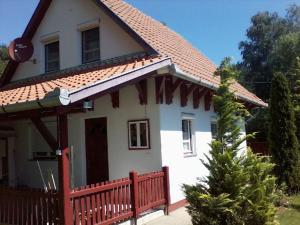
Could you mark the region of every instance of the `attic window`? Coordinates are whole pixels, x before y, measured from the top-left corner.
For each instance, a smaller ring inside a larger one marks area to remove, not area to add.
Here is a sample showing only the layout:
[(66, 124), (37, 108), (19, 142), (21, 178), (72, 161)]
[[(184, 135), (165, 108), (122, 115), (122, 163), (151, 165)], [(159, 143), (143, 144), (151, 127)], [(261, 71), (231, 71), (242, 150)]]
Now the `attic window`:
[(99, 31), (99, 27), (98, 27), (88, 30), (82, 32), (82, 62), (83, 64), (99, 60), (100, 58), (100, 50)]
[(46, 73), (50, 72), (54, 72), (59, 70), (60, 66), (59, 55), (59, 41), (57, 41), (45, 45), (45, 71)]

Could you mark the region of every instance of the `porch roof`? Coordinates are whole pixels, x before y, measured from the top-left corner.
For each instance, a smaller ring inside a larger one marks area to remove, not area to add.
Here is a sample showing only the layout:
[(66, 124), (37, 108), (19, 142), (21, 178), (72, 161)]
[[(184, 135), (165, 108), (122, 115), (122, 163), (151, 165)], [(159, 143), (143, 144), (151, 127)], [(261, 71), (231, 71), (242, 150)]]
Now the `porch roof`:
[(124, 62), (118, 62), (113, 64), (105, 65), (105, 63), (98, 66), (92, 65), (92, 68), (86, 68), (82, 69), (74, 68), (54, 74), (45, 75), (41, 75), (12, 83), (5, 86), (0, 90), (0, 113), (23, 111), (36, 108), (50, 107), (62, 105), (67, 105), (103, 91), (108, 90), (114, 87), (132, 80), (137, 79), (157, 70), (171, 65), (171, 60), (166, 57), (147, 57), (149, 58), (135, 59)]

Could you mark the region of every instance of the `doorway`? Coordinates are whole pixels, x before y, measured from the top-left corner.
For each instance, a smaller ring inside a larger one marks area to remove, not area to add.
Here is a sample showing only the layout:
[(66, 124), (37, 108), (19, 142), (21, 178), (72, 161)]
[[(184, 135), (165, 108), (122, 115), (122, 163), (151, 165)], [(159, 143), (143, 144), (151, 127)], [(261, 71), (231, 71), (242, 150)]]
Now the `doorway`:
[(107, 132), (107, 120), (105, 116), (101, 118), (94, 118), (85, 120), (85, 129), (86, 151), (86, 168), (87, 184), (94, 184), (105, 181), (109, 180), (108, 156)]

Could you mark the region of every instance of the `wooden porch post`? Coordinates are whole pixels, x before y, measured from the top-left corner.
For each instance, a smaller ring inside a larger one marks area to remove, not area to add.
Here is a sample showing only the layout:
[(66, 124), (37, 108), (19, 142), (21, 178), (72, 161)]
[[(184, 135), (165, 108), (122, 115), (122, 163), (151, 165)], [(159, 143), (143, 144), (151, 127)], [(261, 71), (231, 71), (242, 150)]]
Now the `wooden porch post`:
[(169, 208), (171, 203), (170, 192), (169, 174), (169, 168), (168, 166), (164, 166), (162, 169), (164, 173), (164, 189), (166, 201), (165, 214), (168, 215), (169, 215)]
[(57, 154), (58, 156), (58, 165), (59, 181), (60, 203), (60, 225), (72, 225), (73, 221), (72, 220), (72, 211), (70, 199), (70, 184), (69, 159), (68, 136), (68, 127), (67, 114), (57, 114), (57, 136), (59, 145)]
[(138, 177), (137, 172), (133, 171), (132, 171), (129, 175), (131, 182), (132, 180), (131, 191), (131, 202), (132, 206), (133, 214), (134, 223), (137, 224), (138, 214), (139, 216), (138, 203)]

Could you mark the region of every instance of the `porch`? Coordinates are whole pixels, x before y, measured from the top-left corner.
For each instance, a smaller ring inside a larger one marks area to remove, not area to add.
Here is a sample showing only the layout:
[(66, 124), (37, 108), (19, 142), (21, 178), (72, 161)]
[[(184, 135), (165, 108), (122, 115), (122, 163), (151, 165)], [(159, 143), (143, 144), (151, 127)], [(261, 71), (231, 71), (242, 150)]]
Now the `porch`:
[[(131, 219), (134, 221), (144, 212), (159, 207), (164, 207), (166, 213), (168, 213), (168, 208), (170, 204), (169, 181), (169, 174), (168, 167), (163, 167), (160, 171), (139, 175), (135, 172), (130, 172), (129, 177), (116, 180), (103, 182), (95, 184), (83, 186), (72, 190), (65, 187), (64, 191), (61, 190), (57, 192), (34, 189), (0, 188), (0, 224), (19, 225), (27, 224), (38, 225), (50, 224), (59, 225), (97, 225), (112, 224)], [(63, 156), (66, 160), (67, 150)]]

